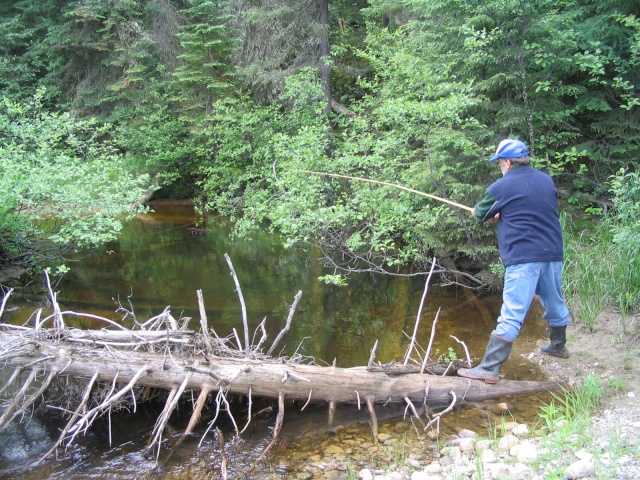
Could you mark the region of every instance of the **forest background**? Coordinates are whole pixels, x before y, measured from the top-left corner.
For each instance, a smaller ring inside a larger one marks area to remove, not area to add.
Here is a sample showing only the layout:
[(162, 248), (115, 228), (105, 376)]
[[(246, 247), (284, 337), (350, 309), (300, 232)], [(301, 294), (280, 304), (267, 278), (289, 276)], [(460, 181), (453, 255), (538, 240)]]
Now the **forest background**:
[(559, 187), (566, 238), (566, 278), (569, 297), (581, 302), (581, 319), (594, 322), (603, 303), (612, 300), (624, 315), (640, 306), (640, 180), (638, 168), (640, 141), (640, 3), (630, 0), (219, 0), (21, 0), (0, 2), (0, 264), (34, 271), (46, 264), (64, 273), (69, 252), (96, 247), (116, 237), (124, 219), (143, 210), (151, 197), (193, 198), (202, 213), (214, 212), (232, 217), (239, 238), (258, 228), (274, 229), (289, 247), (313, 249), (327, 268), (323, 280), (343, 285), (354, 272), (426, 276), (435, 256), (442, 272), (472, 288), (499, 287), (501, 272), (492, 225), (476, 225), (467, 212), (394, 188), (296, 172), (302, 169), (362, 177), (398, 184), (472, 206), (500, 173), (487, 160), (503, 137), (521, 138), (529, 145), (535, 165), (551, 174)]

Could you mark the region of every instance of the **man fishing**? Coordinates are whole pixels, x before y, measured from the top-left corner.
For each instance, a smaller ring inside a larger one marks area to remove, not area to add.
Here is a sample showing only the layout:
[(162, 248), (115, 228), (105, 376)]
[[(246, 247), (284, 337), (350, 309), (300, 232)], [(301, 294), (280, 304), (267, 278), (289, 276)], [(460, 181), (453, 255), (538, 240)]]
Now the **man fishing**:
[(570, 314), (561, 293), (563, 250), (562, 234), (557, 205), (557, 191), (551, 177), (529, 165), (530, 159), (528, 148), (521, 140), (505, 139), (498, 146), (495, 154), (488, 161), (497, 163), (504, 176), (488, 187), (484, 198), (474, 207), (473, 212), (477, 222), (497, 223), (498, 246), (502, 261), (506, 269), (504, 279), (503, 302), (496, 327), (491, 334), (482, 362), (474, 368), (458, 370), (458, 375), (492, 384), (497, 382), (501, 366), (508, 358), (514, 341), (518, 335), (533, 298), (537, 294), (545, 310), (543, 317), (548, 322), (550, 331), (550, 344), (542, 349), (544, 353), (564, 358), (570, 357), (566, 347), (566, 329), (570, 319)]

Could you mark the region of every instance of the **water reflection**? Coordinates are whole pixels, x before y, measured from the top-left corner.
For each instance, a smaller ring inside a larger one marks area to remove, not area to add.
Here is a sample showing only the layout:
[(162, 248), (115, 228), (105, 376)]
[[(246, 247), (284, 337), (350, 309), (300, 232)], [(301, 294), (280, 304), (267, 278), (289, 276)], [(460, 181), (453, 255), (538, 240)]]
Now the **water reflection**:
[[(192, 329), (199, 325), (196, 291), (202, 289), (210, 327), (223, 337), (242, 327), (241, 308), (224, 254), (228, 254), (238, 275), (247, 308), (251, 333), (264, 318), (271, 340), (282, 330), (295, 295), (300, 289), (303, 293), (282, 351), (289, 356), (294, 352), (314, 357), (318, 361), (345, 367), (366, 364), (375, 340), (380, 341), (375, 358), (382, 362), (402, 359), (414, 328), (426, 278), (405, 278), (358, 276), (351, 278), (347, 287), (328, 286), (318, 281), (318, 277), (326, 273), (317, 262), (310, 260), (311, 252), (284, 249), (270, 232), (258, 232), (249, 239), (238, 240), (231, 237), (232, 226), (226, 218), (211, 217), (204, 221), (195, 216), (192, 205), (185, 202), (159, 202), (153, 206), (154, 213), (138, 217), (126, 225), (118, 241), (70, 266), (72, 270), (56, 288), (62, 309), (95, 314), (118, 320), (123, 316), (115, 311), (119, 303), (143, 320), (160, 313), (169, 306), (174, 317), (192, 317)], [(95, 478), (132, 477), (148, 471), (154, 460), (141, 453), (156, 416), (150, 415), (113, 416), (112, 425), (96, 424), (91, 435), (82, 439), (61, 462), (50, 461), (22, 478)], [(446, 355), (450, 346), (458, 357), (464, 357), (464, 350), (450, 335), (465, 341), (473, 356), (481, 356), (500, 307), (500, 298), (496, 294), (478, 297), (462, 289), (432, 285), (423, 312), (417, 341), (423, 348), (427, 346), (436, 314), (440, 310), (433, 350)], [(542, 377), (536, 366), (520, 358), (520, 353), (532, 351), (544, 328), (539, 309), (533, 308), (503, 372), (508, 378), (533, 379)], [(192, 478), (198, 472), (204, 478), (220, 457), (219, 444), (213, 435), (198, 452), (196, 440), (185, 442), (180, 452), (167, 467), (177, 478), (187, 469)], [(240, 468), (248, 466), (240, 458), (254, 459), (269, 440), (272, 418), (266, 416), (262, 425), (257, 421), (250, 434), (230, 441), (226, 448), (236, 448)], [(294, 448), (301, 448), (293, 430), (314, 431), (313, 422), (319, 418), (326, 420), (326, 412), (316, 415), (309, 412), (288, 434)], [(34, 306), (22, 301), (21, 309), (2, 320), (16, 323), (28, 321)], [(539, 403), (537, 397), (518, 400), (521, 415), (530, 414)], [(185, 428), (177, 417), (171, 424), (178, 436)], [(209, 231), (206, 235), (192, 235), (188, 228), (196, 226)], [(100, 323), (84, 320), (80, 328), (103, 328)], [(477, 417), (474, 422), (486, 420), (481, 408), (471, 410)], [(446, 422), (465, 423), (464, 416), (451, 415)], [(114, 442), (111, 448), (105, 434), (113, 432)], [(275, 468), (273, 464), (266, 464), (265, 469)]]
[[(105, 249), (70, 265), (71, 271), (56, 288), (61, 308), (101, 315), (118, 321), (123, 316), (115, 313), (118, 303), (129, 309), (129, 301), (136, 315), (144, 320), (170, 307), (174, 317), (191, 317), (193, 329), (199, 324), (196, 290), (202, 289), (210, 326), (223, 337), (242, 327), (241, 307), (224, 253), (228, 254), (238, 275), (248, 314), (251, 334), (264, 317), (271, 339), (283, 328), (294, 297), (299, 289), (303, 292), (291, 329), (286, 338), (285, 354), (297, 351), (328, 363), (336, 359), (338, 367), (366, 364), (373, 344), (379, 339), (377, 359), (383, 362), (401, 359), (413, 330), (424, 287), (425, 278), (402, 278), (362, 275), (351, 278), (347, 287), (337, 287), (323, 284), (317, 278), (326, 273), (308, 252), (284, 249), (272, 234), (259, 231), (248, 240), (231, 238), (232, 226), (227, 219), (215, 216), (201, 222), (194, 214), (193, 206), (186, 202), (159, 202), (153, 205), (154, 213), (138, 217), (126, 225), (118, 241), (110, 243)], [(481, 355), (489, 333), (493, 327), (500, 300), (495, 294), (478, 298), (460, 288), (431, 285), (422, 315), (419, 342), (426, 347), (436, 312), (441, 309), (434, 348), (445, 354), (450, 345), (460, 357), (465, 353), (449, 335), (454, 335), (468, 344), (474, 355)], [(526, 323), (522, 333), (523, 343), (531, 334), (537, 339), (543, 327), (533, 313), (534, 320)], [(26, 321), (34, 308), (24, 305), (23, 309), (7, 318), (16, 323)], [(206, 235), (192, 235), (188, 229), (196, 225), (209, 231)], [(83, 320), (82, 328), (102, 328), (97, 322)]]

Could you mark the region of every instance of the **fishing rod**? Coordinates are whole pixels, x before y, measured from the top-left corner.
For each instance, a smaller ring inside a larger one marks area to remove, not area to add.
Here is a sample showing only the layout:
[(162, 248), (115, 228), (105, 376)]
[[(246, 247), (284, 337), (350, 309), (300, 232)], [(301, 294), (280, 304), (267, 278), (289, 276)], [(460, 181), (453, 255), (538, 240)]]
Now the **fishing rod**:
[(368, 182), (381, 185), (390, 186), (426, 197), (473, 213), (474, 209), (470, 207), (430, 194), (416, 190), (400, 185), (364, 178), (331, 173), (295, 169), (290, 171), (319, 175), (327, 175), (327, 176), (343, 178), (360, 181)]

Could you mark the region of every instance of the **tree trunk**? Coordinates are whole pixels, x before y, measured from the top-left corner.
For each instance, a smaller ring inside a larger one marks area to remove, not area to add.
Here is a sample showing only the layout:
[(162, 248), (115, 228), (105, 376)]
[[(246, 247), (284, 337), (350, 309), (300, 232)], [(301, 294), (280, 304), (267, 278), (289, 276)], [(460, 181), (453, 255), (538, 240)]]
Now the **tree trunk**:
[[(374, 403), (405, 402), (407, 398), (413, 402), (435, 406), (449, 405), (455, 397), (457, 404), (466, 401), (476, 401), (557, 388), (555, 382), (519, 381), (501, 380), (498, 384), (492, 385), (459, 377), (412, 373), (397, 374), (380, 371), (370, 371), (365, 367), (345, 368), (283, 363), (274, 358), (270, 361), (239, 358), (222, 358), (202, 353), (182, 356), (177, 363), (168, 361), (164, 352), (146, 352), (101, 348), (109, 342), (113, 342), (113, 332), (83, 331), (82, 337), (97, 347), (78, 346), (77, 338), (56, 342), (39, 339), (26, 339), (22, 336), (6, 333), (0, 334), (0, 341), (4, 346), (12, 345), (10, 354), (2, 356), (6, 368), (23, 368), (35, 363), (41, 370), (62, 372), (66, 375), (89, 379), (97, 372), (99, 381), (129, 383), (141, 369), (147, 373), (136, 381), (137, 385), (171, 390), (183, 384), (187, 375), (191, 374), (185, 386), (186, 390), (199, 391), (205, 388), (215, 392), (223, 387), (231, 394), (246, 395), (251, 389), (252, 395), (277, 399), (282, 392), (287, 399), (313, 402), (362, 403), (369, 399)], [(203, 343), (202, 335), (191, 332), (171, 332), (171, 342), (180, 348)], [(162, 345), (167, 342), (167, 333), (155, 332), (148, 340)]]
[(322, 81), (322, 87), (326, 100), (326, 105), (324, 111), (327, 115), (332, 111), (331, 101), (330, 74), (329, 56), (330, 54), (329, 33), (330, 28), (329, 23), (329, 15), (328, 0), (319, 0), (319, 24), (321, 25), (322, 31), (320, 42), (320, 62), (319, 67), (320, 73), (320, 77)]

